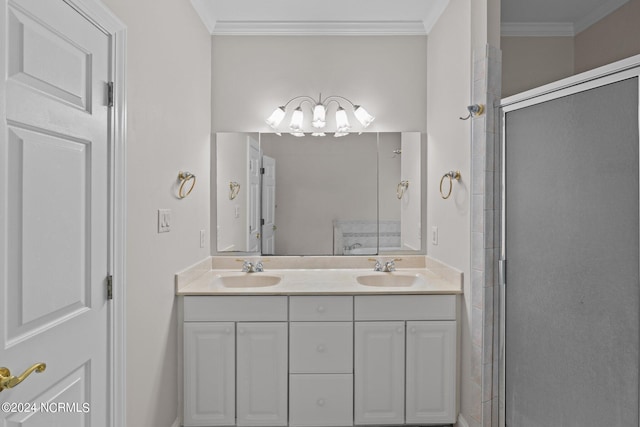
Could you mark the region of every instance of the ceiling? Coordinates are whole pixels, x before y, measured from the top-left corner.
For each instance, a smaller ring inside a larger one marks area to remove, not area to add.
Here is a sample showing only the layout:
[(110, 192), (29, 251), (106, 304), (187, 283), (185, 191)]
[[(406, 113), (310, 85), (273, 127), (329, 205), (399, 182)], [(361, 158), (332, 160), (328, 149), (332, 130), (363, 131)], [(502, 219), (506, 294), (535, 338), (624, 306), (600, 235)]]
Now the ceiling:
[(324, 35), (328, 34), (343, 35), (356, 34), (369, 35), (414, 34), (427, 34), (446, 7), (449, 0), (325, 0), (321, 1), (295, 0), (191, 0), (194, 7), (211, 33), (219, 35), (226, 34), (269, 34)]
[[(191, 0), (194, 7), (211, 33), (218, 35), (351, 35), (411, 35), (428, 34), (448, 4), (450, 0), (325, 0), (321, 2), (297, 0)], [(573, 36), (609, 14), (629, 0), (502, 0), (502, 35), (537, 36), (548, 36), (552, 35)]]

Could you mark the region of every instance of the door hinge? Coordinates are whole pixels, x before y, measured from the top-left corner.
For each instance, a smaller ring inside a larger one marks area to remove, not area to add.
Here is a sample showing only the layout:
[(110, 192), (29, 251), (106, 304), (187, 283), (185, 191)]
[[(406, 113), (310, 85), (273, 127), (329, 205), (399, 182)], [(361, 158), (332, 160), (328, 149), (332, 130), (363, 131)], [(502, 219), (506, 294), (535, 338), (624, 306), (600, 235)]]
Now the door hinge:
[(506, 259), (500, 259), (499, 262), (499, 285), (501, 286), (505, 286), (506, 284)]
[(107, 85), (107, 106), (109, 107), (113, 107), (114, 105), (114, 83), (112, 82), (108, 82)]
[(107, 276), (107, 298), (108, 300), (112, 300), (113, 298), (113, 277), (114, 276), (111, 275)]
[(265, 220), (263, 217), (261, 220), (261, 225), (265, 225)]
[(265, 168), (263, 167), (261, 168), (260, 169), (260, 174), (265, 174)]

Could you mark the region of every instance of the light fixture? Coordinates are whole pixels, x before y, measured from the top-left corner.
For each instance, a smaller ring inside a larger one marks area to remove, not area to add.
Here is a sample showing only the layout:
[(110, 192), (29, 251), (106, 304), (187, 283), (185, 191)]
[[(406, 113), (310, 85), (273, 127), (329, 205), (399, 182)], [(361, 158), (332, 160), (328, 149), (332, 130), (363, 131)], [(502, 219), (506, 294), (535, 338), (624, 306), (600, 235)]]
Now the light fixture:
[(311, 132), (313, 136), (325, 136), (327, 122), (326, 117), (331, 103), (335, 103), (337, 106), (335, 113), (335, 118), (336, 130), (333, 132), (335, 137), (345, 136), (350, 132), (351, 128), (347, 112), (343, 107), (341, 102), (350, 104), (354, 116), (361, 125), (363, 129), (368, 127), (375, 119), (372, 115), (367, 112), (362, 106), (356, 105), (346, 98), (341, 96), (330, 96), (323, 99), (320, 93), (318, 99), (304, 95), (294, 97), (282, 106), (277, 107), (271, 115), (266, 119), (266, 123), (279, 134), (283, 130), (279, 128), (286, 115), (286, 107), (294, 101), (300, 100), (298, 105), (291, 114), (291, 118), (288, 129), (293, 136), (304, 136), (304, 113), (302, 108), (303, 104), (308, 103), (312, 114), (311, 125), (314, 128), (305, 132)]

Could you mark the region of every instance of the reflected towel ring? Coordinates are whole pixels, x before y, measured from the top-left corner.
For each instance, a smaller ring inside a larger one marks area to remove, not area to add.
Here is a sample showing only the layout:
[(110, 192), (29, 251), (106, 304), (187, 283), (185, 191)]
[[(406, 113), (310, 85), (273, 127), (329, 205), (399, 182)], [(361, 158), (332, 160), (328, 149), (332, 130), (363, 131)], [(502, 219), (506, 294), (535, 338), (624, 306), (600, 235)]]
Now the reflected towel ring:
[(237, 196), (239, 192), (241, 187), (239, 183), (234, 181), (229, 182), (230, 191), (229, 196), (229, 200), (234, 200)]
[[(450, 171), (448, 172), (442, 176), (440, 183), (440, 193), (442, 198), (447, 200), (450, 196), (452, 192), (453, 180), (459, 181), (461, 177), (460, 172), (461, 171)], [(443, 192), (443, 184), (444, 180), (448, 177), (449, 179), (449, 189), (446, 195)]]
[[(178, 178), (181, 182), (178, 192), (178, 196), (181, 200), (186, 197), (191, 193), (195, 186), (196, 182), (196, 176), (189, 172), (179, 172)], [(192, 181), (191, 185), (185, 194), (185, 184), (190, 181)]]
[(397, 198), (401, 200), (406, 190), (408, 189), (409, 185), (409, 181), (403, 180), (405, 181), (401, 181), (397, 186)]

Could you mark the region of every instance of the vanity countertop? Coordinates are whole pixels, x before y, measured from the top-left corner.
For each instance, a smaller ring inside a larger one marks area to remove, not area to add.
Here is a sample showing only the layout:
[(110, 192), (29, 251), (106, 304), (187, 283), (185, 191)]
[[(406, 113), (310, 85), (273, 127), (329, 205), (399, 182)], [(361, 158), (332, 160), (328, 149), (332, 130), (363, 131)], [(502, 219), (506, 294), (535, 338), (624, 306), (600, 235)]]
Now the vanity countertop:
[[(217, 263), (206, 260), (176, 275), (176, 294), (184, 296), (189, 295), (343, 295), (366, 294), (462, 294), (462, 273), (427, 258), (426, 262), (421, 262), (419, 267), (407, 268), (398, 267), (396, 271), (388, 273), (382, 272), (374, 272), (372, 268), (302, 268), (271, 268), (265, 263), (265, 272), (243, 273), (237, 268), (210, 268)], [(247, 286), (243, 280), (252, 281), (256, 286)], [(230, 278), (229, 282), (222, 282)]]

